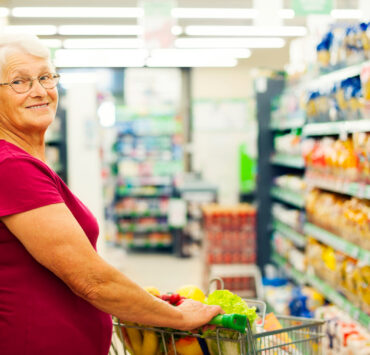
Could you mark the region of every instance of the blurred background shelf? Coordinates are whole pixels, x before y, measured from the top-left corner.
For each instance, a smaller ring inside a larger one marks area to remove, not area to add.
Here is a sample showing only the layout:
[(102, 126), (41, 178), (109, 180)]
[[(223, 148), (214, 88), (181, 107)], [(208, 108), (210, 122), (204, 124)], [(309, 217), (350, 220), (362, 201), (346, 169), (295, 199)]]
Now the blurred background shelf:
[(370, 265), (370, 252), (346, 240), (311, 223), (305, 223), (304, 228), (304, 232), (309, 235), (321, 242), (330, 246), (336, 250), (340, 251), (354, 258), (362, 261)]
[(306, 244), (306, 237), (302, 234), (291, 227), (280, 221), (275, 218), (273, 222), (273, 229), (279, 232), (285, 237), (292, 241), (296, 246), (300, 247), (304, 247)]
[(310, 273), (303, 273), (297, 270), (282, 256), (275, 252), (273, 252), (272, 256), (272, 260), (280, 267), (286, 271), (287, 275), (293, 279), (296, 283), (301, 285), (306, 283), (314, 287), (327, 299), (349, 314), (352, 318), (358, 321), (370, 331), (370, 318), (367, 314), (357, 307), (356, 307), (348, 300), (342, 295), (331, 287), (325, 282), (320, 279), (314, 275)]
[(298, 208), (303, 208), (305, 204), (304, 198), (303, 194), (284, 188), (273, 186), (270, 191), (271, 196), (280, 201), (282, 201), (291, 205)]
[(370, 199), (370, 185), (368, 184), (357, 182), (349, 182), (334, 176), (319, 174), (307, 170), (305, 178), (307, 185), (319, 188), (325, 190), (347, 195), (364, 199)]
[(370, 120), (362, 119), (364, 120), (347, 121), (316, 123), (312, 123), (306, 124), (303, 128), (303, 136), (318, 136), (333, 135), (337, 135), (345, 133), (364, 132), (370, 132)]
[(279, 153), (276, 153), (271, 157), (270, 162), (273, 164), (283, 166), (300, 169), (303, 169), (305, 165), (302, 156), (297, 156)]

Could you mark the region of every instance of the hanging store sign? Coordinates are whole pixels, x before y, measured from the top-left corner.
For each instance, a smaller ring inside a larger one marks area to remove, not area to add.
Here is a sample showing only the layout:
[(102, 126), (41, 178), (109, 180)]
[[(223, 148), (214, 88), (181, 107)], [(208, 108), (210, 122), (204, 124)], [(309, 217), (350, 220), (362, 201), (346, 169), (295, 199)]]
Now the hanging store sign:
[(303, 0), (293, 0), (292, 5), (294, 11), (297, 16), (304, 16), (313, 14), (317, 14), (328, 15), (332, 11), (333, 5), (333, 0), (309, 0), (311, 1)]
[(141, 20), (141, 22), (143, 29), (143, 38), (146, 48), (150, 49), (165, 48), (170, 48), (174, 47), (175, 36), (172, 32), (172, 29), (176, 22), (175, 18), (171, 14), (172, 10), (175, 6), (175, 0), (142, 0), (141, 5), (144, 11), (144, 15)]

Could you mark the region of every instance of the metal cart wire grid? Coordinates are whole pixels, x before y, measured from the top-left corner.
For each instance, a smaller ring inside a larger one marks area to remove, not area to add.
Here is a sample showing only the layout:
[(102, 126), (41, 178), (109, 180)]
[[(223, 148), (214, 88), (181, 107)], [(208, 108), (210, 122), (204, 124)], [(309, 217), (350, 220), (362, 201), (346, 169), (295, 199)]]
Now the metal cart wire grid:
[[(140, 326), (118, 322), (113, 323), (115, 331), (112, 343), (110, 354), (113, 355), (129, 354), (134, 355), (185, 355), (189, 354), (194, 355), (278, 355), (318, 355), (323, 354), (321, 347), (321, 340), (324, 335), (322, 332), (322, 326), (324, 321), (302, 318), (282, 316), (277, 316), (283, 328), (268, 332), (253, 333), (248, 322), (246, 333), (241, 333), (237, 331), (223, 328), (218, 328), (210, 335), (201, 331), (197, 333), (183, 332), (169, 329), (155, 328)], [(134, 328), (142, 335), (146, 332), (151, 332), (152, 337), (156, 339), (157, 345), (156, 350), (151, 352), (140, 347), (135, 349), (135, 344), (130, 343), (128, 332)], [(186, 341), (189, 347), (185, 350), (180, 340)], [(199, 343), (192, 348), (191, 347), (191, 341)]]

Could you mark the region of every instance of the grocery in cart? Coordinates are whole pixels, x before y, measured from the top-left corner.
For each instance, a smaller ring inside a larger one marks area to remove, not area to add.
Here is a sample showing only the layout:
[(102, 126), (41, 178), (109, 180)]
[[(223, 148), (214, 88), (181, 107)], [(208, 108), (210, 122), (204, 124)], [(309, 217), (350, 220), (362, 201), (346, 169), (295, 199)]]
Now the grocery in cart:
[[(160, 328), (114, 320), (114, 332), (110, 354), (141, 355), (255, 355), (311, 355), (322, 354), (321, 343), (323, 337), (322, 328), (325, 321), (287, 316), (276, 316), (272, 313), (266, 314), (266, 306), (264, 302), (256, 300), (243, 299), (227, 290), (215, 290), (205, 299), (203, 303), (220, 305), (226, 314), (217, 316), (208, 324), (192, 331), (180, 331), (168, 328)], [(168, 294), (166, 295), (157, 295), (175, 306), (183, 298), (177, 294)]]

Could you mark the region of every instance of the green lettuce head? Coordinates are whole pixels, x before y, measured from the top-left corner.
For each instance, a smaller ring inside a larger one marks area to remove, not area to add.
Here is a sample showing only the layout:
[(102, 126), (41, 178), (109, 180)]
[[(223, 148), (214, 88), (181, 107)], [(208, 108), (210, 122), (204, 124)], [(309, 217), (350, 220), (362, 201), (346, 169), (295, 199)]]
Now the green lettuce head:
[(234, 313), (244, 315), (246, 315), (252, 328), (254, 322), (257, 318), (256, 309), (253, 307), (249, 308), (246, 302), (242, 298), (235, 294), (227, 290), (216, 290), (210, 294), (204, 303), (211, 305), (219, 305), (223, 309), (225, 313), (230, 314)]

